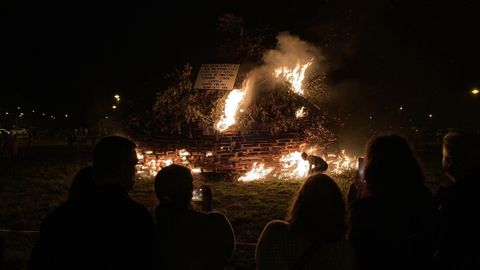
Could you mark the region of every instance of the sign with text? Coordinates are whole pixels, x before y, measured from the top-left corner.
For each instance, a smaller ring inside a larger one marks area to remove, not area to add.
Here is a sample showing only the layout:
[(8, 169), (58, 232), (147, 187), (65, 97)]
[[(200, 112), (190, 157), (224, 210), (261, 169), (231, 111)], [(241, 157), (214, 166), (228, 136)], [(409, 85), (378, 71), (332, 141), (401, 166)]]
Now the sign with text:
[(194, 87), (196, 89), (205, 89), (228, 90), (232, 90), (234, 86), (237, 75), (239, 68), (240, 64), (203, 64), (200, 68)]

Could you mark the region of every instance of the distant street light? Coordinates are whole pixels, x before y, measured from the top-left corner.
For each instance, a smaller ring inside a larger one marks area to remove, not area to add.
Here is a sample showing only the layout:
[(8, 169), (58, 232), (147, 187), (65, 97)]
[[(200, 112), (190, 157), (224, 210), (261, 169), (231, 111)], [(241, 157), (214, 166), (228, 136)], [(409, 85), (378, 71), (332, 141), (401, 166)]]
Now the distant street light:
[(477, 97), (480, 92), (476, 87), (469, 92), (473, 95), (474, 99), (474, 111), (475, 127), (477, 133), (478, 131), (478, 104)]
[(429, 114), (428, 117), (431, 118), (434, 116), (431, 114)]
[(114, 105), (112, 107), (114, 110), (118, 108), (116, 107), (118, 106)]
[(118, 106), (119, 105), (120, 97), (117, 93), (115, 96), (114, 94), (114, 97), (116, 101), (116, 105)]

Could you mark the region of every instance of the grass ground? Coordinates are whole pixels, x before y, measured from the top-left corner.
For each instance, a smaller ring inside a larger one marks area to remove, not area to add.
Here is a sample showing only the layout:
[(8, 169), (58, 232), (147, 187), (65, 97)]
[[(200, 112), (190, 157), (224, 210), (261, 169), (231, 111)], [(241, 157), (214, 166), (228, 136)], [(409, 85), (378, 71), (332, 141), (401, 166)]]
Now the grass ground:
[[(37, 146), (29, 149), (25, 156), (12, 160), (0, 160), (0, 230), (33, 231), (38, 230), (44, 217), (58, 205), (66, 200), (68, 189), (75, 173), (81, 168), (89, 164), (91, 150), (88, 146), (72, 149), (65, 146), (51, 146), (45, 147)], [(241, 183), (224, 181), (206, 183), (211, 186), (214, 194), (214, 208), (226, 214), (234, 228), (238, 243), (255, 243), (265, 224), (274, 219), (283, 219), (293, 196), (302, 181), (282, 181), (271, 179), (260, 182)], [(32, 246), (39, 234), (30, 232), (12, 232), (0, 231), (0, 237), (4, 237), (5, 243), (4, 269), (25, 269)], [(152, 179), (140, 179), (137, 183), (135, 189), (131, 194), (133, 198), (153, 211), (156, 205)], [(242, 244), (237, 246), (237, 251), (232, 263), (233, 269), (253, 269), (254, 245)], [(345, 193), (350, 182), (349, 176), (337, 176), (336, 181)], [(197, 186), (201, 183), (203, 179), (197, 179)]]

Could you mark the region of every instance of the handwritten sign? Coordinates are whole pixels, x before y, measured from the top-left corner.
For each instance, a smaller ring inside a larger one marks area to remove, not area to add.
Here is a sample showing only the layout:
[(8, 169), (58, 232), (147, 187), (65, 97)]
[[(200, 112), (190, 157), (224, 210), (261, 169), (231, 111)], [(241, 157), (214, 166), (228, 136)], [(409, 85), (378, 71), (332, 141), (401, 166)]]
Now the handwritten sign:
[(196, 89), (205, 89), (228, 90), (232, 90), (234, 86), (237, 75), (239, 68), (240, 64), (203, 64), (200, 68), (194, 87)]

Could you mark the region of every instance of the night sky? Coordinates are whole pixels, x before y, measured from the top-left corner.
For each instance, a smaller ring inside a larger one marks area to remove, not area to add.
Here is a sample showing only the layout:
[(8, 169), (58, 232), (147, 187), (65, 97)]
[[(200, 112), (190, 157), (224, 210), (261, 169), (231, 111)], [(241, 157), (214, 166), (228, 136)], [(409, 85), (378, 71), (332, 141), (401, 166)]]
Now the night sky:
[(404, 107), (405, 119), (411, 119), (412, 125), (426, 125), (427, 115), (432, 113), (436, 125), (446, 127), (457, 125), (471, 125), (474, 101), (469, 91), (474, 87), (480, 87), (480, 53), (478, 8), (475, 1), (353, 1), (294, 1), (288, 5), (281, 1), (257, 3), (246, 1), (225, 1), (205, 3), (156, 3), (133, 1), (129, 3), (89, 4), (83, 1), (57, 1), (42, 3), (18, 1), (3, 1), (0, 8), (1, 18), (1, 40), (0, 111), (11, 110), (19, 106), (60, 114), (69, 113), (74, 121), (84, 124), (98, 116), (103, 108), (110, 105), (114, 93), (118, 93), (127, 99), (136, 95), (154, 96), (152, 92), (138, 90), (150, 80), (161, 80), (165, 73), (188, 62), (196, 66), (214, 61), (215, 47), (220, 41), (217, 34), (218, 17), (225, 13), (232, 13), (244, 17), (247, 28), (267, 27), (274, 37), (277, 32), (287, 31), (317, 45), (321, 48), (327, 59), (331, 88), (329, 93), (332, 104), (336, 104), (352, 127), (365, 122), (371, 116), (384, 124), (392, 119), (385, 117), (397, 114), (400, 106)]

